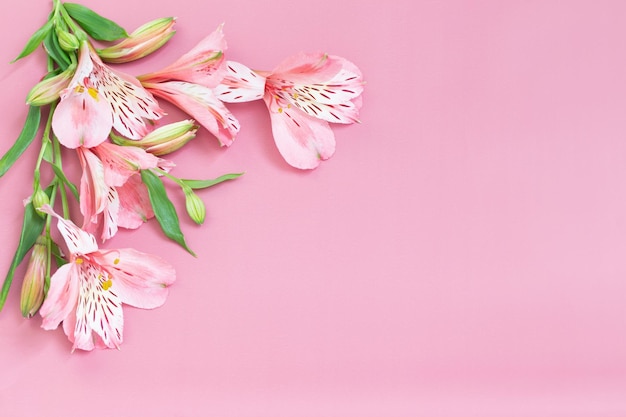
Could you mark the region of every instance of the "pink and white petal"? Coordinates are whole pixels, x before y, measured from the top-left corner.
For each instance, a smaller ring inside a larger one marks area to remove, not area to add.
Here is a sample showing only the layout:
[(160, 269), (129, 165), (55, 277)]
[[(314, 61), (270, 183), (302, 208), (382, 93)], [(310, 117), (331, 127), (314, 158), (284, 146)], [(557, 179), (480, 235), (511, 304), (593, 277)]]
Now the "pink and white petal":
[(111, 288), (125, 304), (140, 308), (149, 309), (161, 306), (166, 300), (168, 293), (168, 287), (174, 283), (176, 277), (174, 268), (164, 260), (157, 256), (140, 252), (133, 249), (121, 249), (113, 251), (99, 251), (98, 261), (112, 277), (112, 284)]
[(277, 148), (285, 160), (294, 167), (302, 169), (312, 169), (318, 166), (320, 161), (328, 159), (335, 153), (335, 140), (334, 135), (327, 122), (310, 117), (300, 111), (293, 109), (274, 110), (270, 109), (270, 115), (273, 135)]
[(88, 261), (80, 265), (81, 285), (79, 300), (76, 311), (76, 320), (74, 349), (92, 350), (94, 345), (98, 346), (97, 339), (92, 332), (101, 338), (104, 346), (110, 348), (119, 348), (122, 342), (123, 326), (123, 314), (121, 302), (111, 285), (111, 277), (96, 263)]
[(156, 168), (159, 163), (159, 158), (147, 152), (142, 148), (131, 146), (120, 146), (109, 142), (105, 142), (93, 149), (100, 159), (104, 167), (104, 171), (105, 181), (108, 185), (117, 187), (122, 185), (132, 176), (136, 174), (142, 169), (147, 169)]
[(108, 240), (116, 234), (118, 230), (118, 221), (120, 206), (120, 201), (117, 190), (113, 187), (109, 187), (109, 191), (107, 195), (107, 203), (103, 212), (103, 222), (101, 238), (102, 242)]
[(83, 229), (94, 232), (98, 219), (98, 215), (103, 212), (106, 206), (109, 187), (105, 180), (104, 168), (101, 161), (91, 150), (83, 148), (78, 148), (79, 159), (83, 170), (80, 185), (80, 210), (84, 217)]
[(233, 61), (226, 61), (227, 74), (221, 83), (214, 88), (214, 93), (219, 100), (230, 103), (239, 103), (263, 99), (265, 88), (266, 77), (253, 71), (244, 65)]
[(39, 311), (42, 318), (42, 328), (49, 330), (56, 329), (61, 321), (66, 320), (73, 310), (78, 300), (79, 288), (78, 276), (76, 275), (75, 264), (69, 263), (60, 267), (50, 279), (50, 286), (46, 298)]
[(140, 139), (150, 131), (144, 119), (159, 120), (165, 113), (151, 94), (143, 88), (136, 78), (121, 72), (112, 70), (94, 59), (94, 71), (92, 77), (92, 82), (109, 103), (113, 116), (113, 128), (122, 135), (130, 139)]
[(73, 255), (84, 255), (89, 254), (98, 250), (98, 246), (95, 237), (91, 234), (79, 228), (71, 221), (63, 218), (54, 212), (49, 205), (44, 205), (39, 210), (56, 217), (58, 221), (57, 226), (67, 245), (69, 252)]
[(62, 98), (54, 113), (52, 121), (52, 129), (62, 145), (68, 148), (87, 147), (96, 146), (107, 139), (113, 125), (112, 120), (111, 108), (106, 99), (92, 89), (88, 89), (83, 86), (76, 86)]
[(139, 176), (133, 176), (121, 187), (117, 187), (120, 203), (118, 218), (118, 226), (130, 229), (135, 229), (139, 227), (149, 219), (155, 216), (154, 214), (146, 186), (142, 182)]
[(151, 90), (157, 96), (169, 101), (184, 111), (191, 116), (218, 139), (221, 145), (230, 146), (233, 142), (240, 128), (239, 122), (219, 99), (216, 98), (212, 90), (206, 87), (196, 84), (172, 81), (158, 84), (151, 84)]

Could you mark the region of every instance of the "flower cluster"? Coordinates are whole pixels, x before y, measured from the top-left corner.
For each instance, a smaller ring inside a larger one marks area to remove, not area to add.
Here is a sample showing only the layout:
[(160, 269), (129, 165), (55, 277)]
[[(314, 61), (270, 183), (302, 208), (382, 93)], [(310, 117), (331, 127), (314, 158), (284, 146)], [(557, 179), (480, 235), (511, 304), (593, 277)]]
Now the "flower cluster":
[[(170, 155), (191, 141), (202, 127), (227, 148), (233, 144), (241, 125), (225, 104), (264, 100), (269, 113), (276, 146), (287, 163), (298, 169), (312, 169), (333, 155), (336, 143), (329, 123), (357, 123), (363, 82), (360, 70), (345, 58), (321, 53), (293, 55), (269, 71), (259, 71), (226, 59), (226, 42), (221, 25), (173, 63), (151, 73), (134, 76), (119, 70), (119, 65), (146, 57), (166, 44), (174, 34), (175, 18), (163, 18), (148, 22), (129, 34), (118, 24), (81, 5), (54, 0), (49, 20), (32, 36), (16, 61), (34, 52), (42, 43), (48, 58), (47, 74), (27, 93), (28, 115), (22, 134), (0, 161), (0, 176), (4, 174), (38, 135), (40, 124), (44, 125), (33, 181), (33, 192), (26, 201), (23, 228), (18, 247), (0, 294), (1, 309), (18, 266), (31, 251), (22, 286), (21, 311), (28, 319), (39, 312), (44, 330), (55, 329), (61, 324), (74, 349), (119, 348), (123, 338), (123, 304), (149, 309), (163, 305), (176, 276), (173, 267), (159, 257), (130, 249), (99, 248), (97, 238), (103, 243), (114, 237), (119, 228), (136, 229), (151, 218), (156, 218), (165, 235), (192, 253), (180, 228), (178, 215), (166, 192), (163, 180), (173, 181), (185, 195), (187, 214), (198, 224), (203, 223), (206, 209), (196, 191), (240, 176), (235, 173), (212, 179), (181, 179), (172, 174), (175, 165)], [(189, 119), (166, 123), (160, 100), (165, 100), (189, 115)], [(77, 187), (63, 171), (63, 162), (77, 164), (81, 169), (80, 182)], [(69, 199), (75, 198), (83, 221), (80, 227), (72, 220)], [(53, 178), (48, 185), (41, 182), (41, 169), (48, 168)], [(50, 226), (55, 220), (64, 248)], [(48, 107), (47, 120), (42, 120), (42, 107)]]

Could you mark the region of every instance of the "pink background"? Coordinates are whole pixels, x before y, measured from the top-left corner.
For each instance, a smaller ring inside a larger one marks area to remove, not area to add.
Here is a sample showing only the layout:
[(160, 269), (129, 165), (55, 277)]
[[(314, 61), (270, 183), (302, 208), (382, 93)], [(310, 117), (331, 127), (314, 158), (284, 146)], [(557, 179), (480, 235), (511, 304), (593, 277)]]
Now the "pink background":
[[(194, 1), (85, 0), (87, 4), (131, 30), (153, 17), (178, 16), (178, 33), (164, 51), (127, 69), (136, 75), (166, 65), (224, 21), (229, 58), (259, 69), (269, 69), (294, 52), (320, 50), (346, 57), (360, 66), (367, 81), (361, 125), (336, 127), (337, 153), (314, 172), (300, 172), (285, 165), (273, 144), (268, 117), (261, 102), (230, 106), (244, 127), (233, 147), (221, 150), (206, 131), (175, 156), (178, 177), (214, 177), (227, 172), (247, 171), (241, 179), (200, 193), (208, 208), (207, 224), (198, 228), (185, 218), (182, 225), (197, 260), (164, 238), (152, 221), (137, 232), (119, 234), (108, 246), (133, 247), (165, 257), (177, 268), (178, 279), (165, 306), (152, 312), (127, 308), (123, 350), (69, 354), (71, 346), (61, 331), (40, 330), (40, 317), (27, 321), (19, 314), (19, 279), (0, 317), (0, 416), (258, 416), (626, 416), (626, 1), (341, 1), (291, 2), (236, 0), (209, 3)], [(49, 0), (17, 1), (0, 27), (2, 154), (17, 136), (26, 114), (23, 97), (43, 73), (43, 53), (12, 65), (8, 64), (49, 12)], [(0, 272), (6, 272), (18, 238), (22, 199), (28, 195), (36, 150), (33, 146), (1, 181), (0, 231), (3, 241)], [(172, 186), (172, 197), (182, 211), (184, 201)], [(168, 107), (173, 121), (182, 115)]]

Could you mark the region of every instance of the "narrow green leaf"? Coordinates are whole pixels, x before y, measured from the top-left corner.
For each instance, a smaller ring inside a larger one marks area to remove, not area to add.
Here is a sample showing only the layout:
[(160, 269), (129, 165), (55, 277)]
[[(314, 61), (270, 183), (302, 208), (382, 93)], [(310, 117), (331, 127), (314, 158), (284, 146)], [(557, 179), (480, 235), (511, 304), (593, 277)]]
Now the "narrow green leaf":
[(2, 177), (21, 155), (32, 142), (39, 128), (41, 116), (40, 107), (30, 106), (26, 121), (22, 130), (16, 141), (13, 145), (0, 160), (0, 177)]
[(71, 182), (69, 181), (62, 170), (56, 165), (52, 164), (51, 166), (53, 170), (56, 175), (61, 181), (64, 184), (68, 187), (78, 202), (80, 200), (79, 193), (76, 186)]
[(174, 206), (168, 197), (162, 181), (156, 174), (148, 170), (142, 170), (141, 175), (142, 181), (147, 187), (151, 203), (157, 220), (166, 236), (179, 244), (192, 255), (196, 256), (194, 252), (188, 247), (185, 241), (184, 236), (180, 228), (179, 219)]
[(36, 50), (36, 49), (42, 42), (45, 38), (51, 31), (53, 24), (51, 20), (50, 20), (37, 30), (31, 37), (28, 41), (24, 48), (21, 52), (12, 62), (16, 62), (16, 61), (29, 55)]
[(23, 224), (19, 242), (9, 270), (0, 291), (0, 311), (6, 300), (16, 269), (22, 261), (27, 253), (33, 246), (38, 236), (42, 233), (45, 222), (45, 217), (39, 216), (31, 203), (28, 203), (25, 207)]
[(48, 54), (56, 63), (61, 69), (63, 71), (67, 69), (71, 63), (71, 60), (67, 52), (62, 49), (59, 43), (58, 38), (55, 31), (50, 31), (44, 40), (44, 45)]
[(112, 41), (128, 37), (127, 32), (120, 26), (114, 22), (100, 15), (88, 8), (79, 4), (71, 3), (63, 3), (63, 6), (70, 16), (93, 38), (97, 40)]
[(226, 174), (214, 179), (204, 180), (181, 179), (182, 182), (188, 186), (193, 189), (198, 189), (207, 188), (225, 181), (232, 180), (240, 177), (244, 173), (233, 173), (229, 174)]

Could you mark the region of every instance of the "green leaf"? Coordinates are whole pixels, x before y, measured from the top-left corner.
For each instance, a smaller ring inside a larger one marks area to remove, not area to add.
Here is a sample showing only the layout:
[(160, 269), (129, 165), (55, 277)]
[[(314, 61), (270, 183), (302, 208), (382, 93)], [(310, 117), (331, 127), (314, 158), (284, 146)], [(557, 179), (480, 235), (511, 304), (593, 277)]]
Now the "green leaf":
[(142, 170), (141, 175), (142, 181), (147, 187), (151, 203), (157, 220), (166, 236), (179, 244), (192, 255), (196, 256), (194, 252), (188, 247), (185, 241), (184, 236), (180, 228), (179, 219), (174, 206), (168, 197), (162, 181), (156, 174), (148, 170)]
[(226, 174), (214, 179), (206, 180), (181, 179), (182, 182), (188, 186), (193, 189), (198, 189), (207, 188), (225, 181), (232, 180), (240, 177), (244, 173), (234, 173), (230, 174)]
[(12, 61), (12, 63), (31, 54), (42, 42), (45, 38), (51, 31), (53, 27), (53, 23), (50, 19), (49, 21), (37, 30), (31, 37), (28, 41), (21, 53)]
[(68, 180), (61, 168), (60, 168), (56, 165), (52, 164), (51, 166), (53, 170), (56, 175), (61, 181), (64, 184), (68, 187), (78, 202), (80, 200), (79, 193), (76, 186), (71, 182)]
[(21, 155), (32, 142), (39, 128), (41, 116), (40, 108), (35, 106), (30, 106), (26, 121), (22, 130), (16, 141), (12, 146), (0, 160), (0, 178), (4, 175)]
[(55, 31), (50, 31), (44, 40), (44, 45), (48, 54), (57, 64), (61, 69), (63, 71), (67, 69), (71, 63), (71, 59), (66, 51), (63, 50), (60, 45)]
[(63, 3), (63, 6), (70, 16), (93, 38), (97, 40), (108, 41), (112, 41), (128, 37), (127, 32), (120, 26), (114, 22), (108, 19), (103, 17), (92, 10), (79, 4), (71, 3)]
[(27, 253), (33, 246), (41, 233), (45, 224), (45, 217), (40, 217), (30, 202), (25, 207), (23, 224), (19, 242), (9, 270), (3, 284), (0, 294), (0, 311), (6, 300), (16, 269), (22, 261)]

